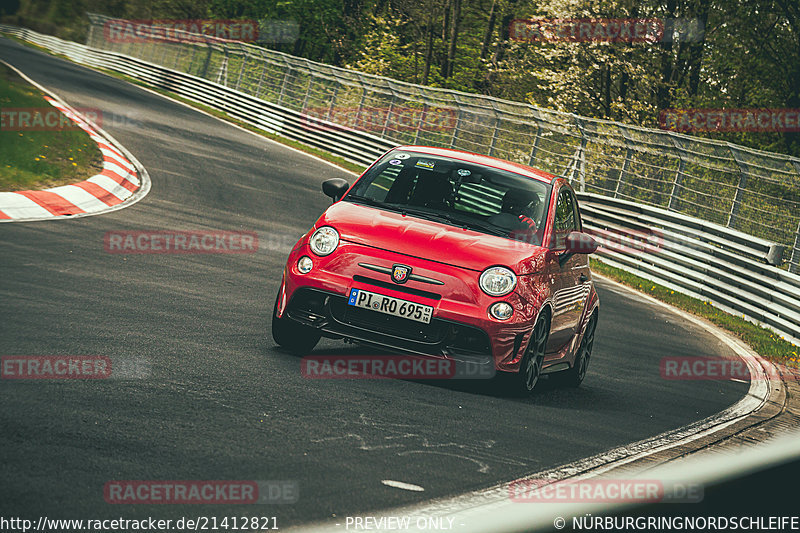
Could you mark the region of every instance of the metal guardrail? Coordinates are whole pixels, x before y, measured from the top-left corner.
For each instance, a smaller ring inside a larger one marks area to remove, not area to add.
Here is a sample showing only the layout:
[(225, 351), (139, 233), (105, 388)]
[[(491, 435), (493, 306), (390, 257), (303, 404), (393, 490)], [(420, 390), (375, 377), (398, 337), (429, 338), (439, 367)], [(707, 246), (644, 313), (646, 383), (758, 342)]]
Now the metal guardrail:
[(655, 207), (588, 193), (578, 193), (585, 230), (594, 235), (602, 245), (598, 253), (603, 262), (682, 293), (713, 304), (724, 311), (756, 321), (769, 327), (794, 344), (800, 345), (800, 276), (765, 263), (777, 254), (779, 245), (697, 219)]
[[(586, 226), (606, 242), (615, 235), (633, 235), (657, 231), (658, 243), (645, 246), (632, 242), (630, 246), (611, 246), (600, 252), (603, 261), (686, 294), (711, 302), (722, 309), (761, 322), (796, 344), (800, 344), (800, 276), (766, 263), (779, 263), (784, 245), (757, 238), (730, 227), (643, 203), (584, 191), (581, 197)], [(97, 49), (19, 28), (0, 25), (0, 30), (89, 66), (112, 70), (219, 110), (258, 128), (320, 148), (353, 162), (367, 165), (398, 142), (304, 114), (301, 106), (293, 105), (289, 95), (284, 95), (279, 104), (210, 80), (120, 53)], [(569, 176), (578, 189), (589, 182), (580, 180), (581, 171), (574, 158), (566, 157), (564, 167), (554, 173)], [(209, 51), (203, 62), (209, 63), (213, 53)], [(504, 156), (504, 151), (488, 150), (498, 156)], [(406, 142), (425, 142), (419, 137)], [(221, 45), (209, 44), (209, 50)], [(500, 133), (497, 146), (503, 141)]]
[(174, 31), (171, 40), (113, 38), (115, 25), (114, 19), (90, 13), (89, 46), (114, 51), (202, 78), (288, 109), (319, 117), (329, 123), (354, 126), (397, 144), (427, 144), (483, 153), (522, 163), (559, 175), (567, 171), (582, 192), (596, 193), (667, 209), (780, 243), (791, 251), (790, 268), (794, 273), (800, 269), (800, 159), (707, 139), (574, 115), (481, 95), (421, 86), (332, 66), (246, 44)]

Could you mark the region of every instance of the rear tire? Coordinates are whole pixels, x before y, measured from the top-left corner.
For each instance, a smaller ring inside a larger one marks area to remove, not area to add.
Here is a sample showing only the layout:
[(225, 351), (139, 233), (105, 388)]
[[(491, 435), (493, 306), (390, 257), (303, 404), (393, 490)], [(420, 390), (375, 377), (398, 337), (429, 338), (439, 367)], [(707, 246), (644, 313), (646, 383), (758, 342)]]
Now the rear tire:
[(548, 316), (541, 316), (537, 321), (524, 355), (520, 363), (520, 368), (515, 377), (517, 392), (526, 395), (530, 395), (541, 380), (542, 374), (542, 368), (544, 360), (547, 343), (549, 336), (550, 325)]
[(295, 355), (304, 355), (312, 351), (321, 338), (321, 333), (315, 329), (295, 322), (290, 319), (277, 317), (278, 302), (280, 298), (280, 291), (275, 302), (272, 317), (272, 337), (277, 344)]
[(572, 368), (557, 375), (560, 383), (568, 387), (578, 387), (584, 381), (588, 367), (591, 358), (597, 321), (597, 315), (595, 312), (590, 318), (580, 345)]

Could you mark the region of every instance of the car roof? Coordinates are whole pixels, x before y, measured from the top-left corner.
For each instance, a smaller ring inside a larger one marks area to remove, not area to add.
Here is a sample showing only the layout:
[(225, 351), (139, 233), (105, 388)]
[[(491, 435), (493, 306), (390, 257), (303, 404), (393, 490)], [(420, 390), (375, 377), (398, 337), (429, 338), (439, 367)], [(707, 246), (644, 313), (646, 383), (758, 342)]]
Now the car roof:
[(449, 149), (426, 146), (412, 145), (404, 145), (394, 148), (398, 150), (405, 150), (432, 155), (447, 157), (516, 173), (549, 184), (557, 177), (547, 172), (529, 166), (508, 161), (489, 156), (464, 151)]

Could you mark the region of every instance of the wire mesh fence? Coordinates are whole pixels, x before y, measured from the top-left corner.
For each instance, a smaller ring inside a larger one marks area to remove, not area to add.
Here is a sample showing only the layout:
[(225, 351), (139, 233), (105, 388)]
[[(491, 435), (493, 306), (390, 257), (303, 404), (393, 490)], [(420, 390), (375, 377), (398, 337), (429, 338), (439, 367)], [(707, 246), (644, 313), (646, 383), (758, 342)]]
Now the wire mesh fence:
[(399, 144), (423, 144), (472, 151), (526, 164), (570, 178), (578, 190), (656, 206), (718, 224), (786, 246), (784, 257), (793, 273), (800, 270), (800, 159), (756, 150), (724, 142), (574, 115), (485, 96), (416, 85), (327, 65), (248, 44), (173, 31), (170, 38), (110, 39), (107, 27), (115, 20), (92, 14), (88, 43), (91, 47), (120, 53), (209, 80), (306, 115), (311, 124), (323, 128), (332, 123), (367, 132)]

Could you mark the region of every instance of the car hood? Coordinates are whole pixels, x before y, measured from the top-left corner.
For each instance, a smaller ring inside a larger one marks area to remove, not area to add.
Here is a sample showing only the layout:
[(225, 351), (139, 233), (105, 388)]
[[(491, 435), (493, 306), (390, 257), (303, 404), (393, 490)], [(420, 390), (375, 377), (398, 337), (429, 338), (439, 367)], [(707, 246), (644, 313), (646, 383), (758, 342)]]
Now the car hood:
[(480, 272), (491, 265), (502, 265), (509, 267), (518, 275), (530, 274), (542, 269), (546, 249), (539, 246), (465, 229), (373, 207), (363, 206), (349, 202), (339, 201), (330, 207), (319, 219), (316, 226), (330, 225), (338, 231), (342, 240), (447, 264)]

